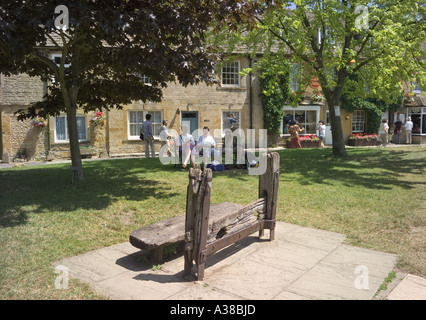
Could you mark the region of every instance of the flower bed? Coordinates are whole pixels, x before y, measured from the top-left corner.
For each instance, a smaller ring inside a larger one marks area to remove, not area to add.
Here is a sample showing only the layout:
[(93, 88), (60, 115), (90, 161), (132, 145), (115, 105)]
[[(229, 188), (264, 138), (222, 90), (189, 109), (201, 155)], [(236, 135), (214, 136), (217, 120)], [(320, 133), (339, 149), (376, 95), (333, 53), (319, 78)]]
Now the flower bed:
[[(299, 136), (299, 141), (301, 145), (302, 148), (313, 148), (320, 147), (320, 140), (316, 135), (312, 134), (306, 134), (308, 135), (303, 135)], [(289, 138), (286, 142), (286, 146), (287, 148), (291, 148), (291, 138)]]
[(357, 134), (352, 134), (349, 136), (348, 143), (349, 146), (376, 146), (381, 144), (381, 143), (378, 139), (378, 137), (376, 133), (371, 134), (359, 133), (355, 133)]

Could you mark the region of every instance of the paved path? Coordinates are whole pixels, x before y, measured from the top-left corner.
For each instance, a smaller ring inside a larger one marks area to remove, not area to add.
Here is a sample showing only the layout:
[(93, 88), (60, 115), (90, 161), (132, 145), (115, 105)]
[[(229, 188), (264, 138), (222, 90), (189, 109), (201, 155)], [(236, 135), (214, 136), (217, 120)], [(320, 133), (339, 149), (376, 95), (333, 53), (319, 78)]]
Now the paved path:
[[(284, 300), (291, 299), (356, 299), (367, 300), (372, 299), (378, 289), (395, 265), (396, 255), (389, 254), (343, 244), (345, 236), (341, 234), (279, 222), (276, 229), (276, 241), (260, 240), (254, 235), (220, 251), (207, 259), (204, 282), (188, 281), (183, 278), (183, 255), (163, 263), (161, 270), (153, 271), (150, 264), (138, 262), (141, 252), (127, 243), (122, 243), (56, 262), (54, 266), (63, 265), (68, 266), (70, 276), (89, 283), (97, 291), (113, 299), (148, 299), (153, 300), (174, 299), (208, 299), (215, 300), (228, 299)], [(426, 299), (426, 279), (408, 275), (393, 290), (387, 298), (392, 299)]]

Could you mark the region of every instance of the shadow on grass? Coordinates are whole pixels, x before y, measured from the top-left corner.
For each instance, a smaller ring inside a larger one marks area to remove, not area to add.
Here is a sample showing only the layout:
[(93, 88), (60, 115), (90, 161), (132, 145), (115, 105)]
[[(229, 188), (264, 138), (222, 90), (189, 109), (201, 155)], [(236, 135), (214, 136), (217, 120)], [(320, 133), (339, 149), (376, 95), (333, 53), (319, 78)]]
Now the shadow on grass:
[[(106, 160), (84, 162), (85, 183), (72, 185), (69, 164), (17, 168), (0, 170), (0, 226), (8, 227), (26, 223), (29, 212), (38, 213), (47, 211), (102, 210), (118, 199), (124, 199), (132, 201), (140, 201), (150, 198), (161, 201), (185, 194), (186, 190), (188, 171), (183, 172), (172, 164), (164, 165), (158, 159), (134, 159)], [(409, 181), (404, 177), (408, 174), (425, 175), (426, 159), (425, 148), (413, 148), (401, 150), (376, 148), (348, 149), (348, 157), (336, 158), (331, 155), (331, 150), (327, 149), (289, 149), (280, 151), (280, 179), (284, 188), (286, 182), (292, 181), (304, 185), (316, 185), (322, 186), (340, 184), (344, 186), (386, 190), (391, 189), (395, 183), (400, 187), (410, 189), (422, 182), (416, 181)], [(214, 173), (214, 178), (236, 179), (242, 183), (253, 180), (253, 176), (249, 176), (246, 170), (231, 170), (223, 172)]]
[(296, 149), (280, 151), (280, 178), (283, 182), (295, 179), (302, 185), (311, 185), (316, 184), (323, 185), (339, 183), (348, 187), (356, 187), (358, 186), (370, 189), (378, 189), (389, 190), (396, 184), (400, 187), (410, 189), (415, 187), (422, 182), (403, 180), (407, 174), (413, 174), (424, 175), (426, 166), (426, 152), (424, 148), (413, 148), (408, 151), (406, 149), (402, 150), (377, 148), (361, 148), (359, 149), (348, 149), (348, 156), (340, 157), (333, 157), (329, 149)]
[(155, 159), (144, 160), (140, 159), (127, 159), (114, 161), (109, 160), (103, 161), (84, 162), (83, 167), (86, 182), (72, 185), (71, 180), (72, 175), (68, 164), (28, 167), (0, 170), (0, 227), (10, 227), (26, 223), (29, 212), (38, 213), (46, 211), (57, 211), (68, 212), (80, 209), (87, 210), (101, 210), (107, 208), (110, 204), (118, 199), (123, 199), (133, 201), (140, 201), (150, 198), (161, 200), (180, 195), (181, 193), (168, 184), (162, 183), (156, 178), (157, 174), (164, 178), (168, 175), (174, 176), (177, 171), (170, 166), (165, 166), (156, 163)]

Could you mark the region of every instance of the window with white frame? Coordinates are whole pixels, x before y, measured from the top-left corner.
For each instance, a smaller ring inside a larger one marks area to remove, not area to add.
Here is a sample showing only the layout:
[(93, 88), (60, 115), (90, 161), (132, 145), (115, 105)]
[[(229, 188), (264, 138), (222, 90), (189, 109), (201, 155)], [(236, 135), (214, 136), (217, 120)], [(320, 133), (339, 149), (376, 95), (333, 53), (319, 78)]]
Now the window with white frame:
[[(327, 29), (326, 27), (325, 32), (325, 40), (328, 41), (329, 44), (334, 45), (335, 43), (335, 41), (331, 38), (328, 27)], [(322, 40), (323, 33), (321, 28), (318, 28), (318, 44), (321, 44), (321, 40)]]
[(162, 111), (147, 111), (143, 110), (139, 111), (132, 111), (132, 110), (128, 112), (128, 125), (129, 139), (133, 140), (134, 139), (139, 139), (140, 132), (142, 123), (145, 121), (146, 114), (151, 114), (151, 118), (150, 121), (152, 122), (154, 138), (159, 138), (161, 126), (162, 126)]
[(227, 111), (222, 111), (222, 132), (223, 136), (225, 134), (224, 130), (226, 129), (230, 129), (231, 127), (235, 127), (236, 129), (240, 128), (240, 111), (234, 111), (229, 110)]
[(356, 110), (353, 112), (352, 127), (352, 132), (364, 132), (365, 128), (365, 119), (366, 121), (365, 114), (365, 110)]
[(414, 86), (413, 93), (421, 93), (422, 91), (421, 87), (419, 85), (415, 80), (413, 84)]
[[(326, 73), (328, 77), (328, 82), (330, 83), (332, 80), (335, 84), (337, 82), (338, 74), (338, 72), (336, 66), (332, 66), (334, 67), (328, 68), (326, 69)], [(331, 87), (330, 88), (334, 90), (335, 86)]]
[[(52, 53), (51, 58), (55, 64), (59, 67), (61, 62), (62, 56), (62, 54), (53, 54)], [(71, 64), (68, 57), (67, 57), (64, 63), (64, 67), (65, 75), (68, 75), (69, 71), (69, 66), (70, 68)], [(52, 78), (52, 82), (55, 82), (56, 80), (54, 76)]]
[[(69, 142), (69, 137), (67, 121), (67, 115), (61, 115), (56, 117), (55, 118), (55, 142)], [(78, 141), (87, 141), (87, 119), (85, 115), (77, 115), (77, 121)]]
[(296, 92), (299, 88), (299, 83), (301, 72), (300, 65), (296, 63), (294, 63), (292, 64), (291, 77), (291, 88), (293, 92)]
[(152, 84), (152, 79), (150, 77), (143, 75), (142, 76), (142, 82), (145, 84)]
[(282, 120), (282, 124), (281, 133), (288, 134), (288, 130), (293, 120), (297, 121), (300, 128), (305, 128), (301, 135), (306, 134), (316, 134), (316, 126), (319, 120), (319, 114), (320, 108), (315, 106), (305, 106), (307, 107), (300, 108), (284, 107), (285, 115)]
[(238, 61), (233, 61), (235, 62), (226, 63), (226, 64), (222, 66), (221, 75), (221, 81), (222, 85), (227, 86), (240, 86), (240, 62)]
[(141, 79), (143, 83), (148, 85), (152, 85), (152, 79), (149, 77), (145, 75), (138, 74), (138, 75)]

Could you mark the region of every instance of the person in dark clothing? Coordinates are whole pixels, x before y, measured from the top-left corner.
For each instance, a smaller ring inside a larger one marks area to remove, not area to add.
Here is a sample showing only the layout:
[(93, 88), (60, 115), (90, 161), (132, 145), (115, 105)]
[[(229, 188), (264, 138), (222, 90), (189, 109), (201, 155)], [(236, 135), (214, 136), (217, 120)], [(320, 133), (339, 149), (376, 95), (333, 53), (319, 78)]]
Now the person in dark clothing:
[(399, 117), (398, 120), (394, 123), (395, 127), (394, 132), (395, 138), (395, 142), (396, 144), (400, 144), (401, 133), (402, 123), (402, 122)]

